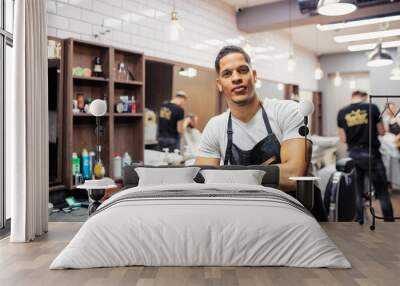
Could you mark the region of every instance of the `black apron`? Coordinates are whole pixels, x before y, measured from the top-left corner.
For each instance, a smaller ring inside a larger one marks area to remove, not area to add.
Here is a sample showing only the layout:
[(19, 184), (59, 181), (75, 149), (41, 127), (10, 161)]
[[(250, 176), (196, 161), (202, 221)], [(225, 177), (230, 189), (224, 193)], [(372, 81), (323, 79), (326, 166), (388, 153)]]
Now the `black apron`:
[(274, 157), (274, 159), (271, 163), (277, 164), (281, 162), (280, 157), (280, 143), (276, 136), (273, 132), (270, 125), (268, 118), (263, 106), (261, 106), (262, 110), (262, 114), (265, 126), (267, 130), (268, 134), (265, 138), (260, 141), (250, 150), (242, 150), (233, 143), (233, 135), (231, 113), (229, 114), (227, 136), (228, 136), (228, 140), (225, 157), (224, 165), (260, 165)]

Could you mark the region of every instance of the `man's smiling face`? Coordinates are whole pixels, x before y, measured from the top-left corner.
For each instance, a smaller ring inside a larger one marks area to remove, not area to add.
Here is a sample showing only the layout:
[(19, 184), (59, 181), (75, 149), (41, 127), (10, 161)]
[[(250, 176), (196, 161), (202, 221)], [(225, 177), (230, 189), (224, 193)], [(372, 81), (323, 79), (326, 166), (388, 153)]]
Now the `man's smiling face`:
[(254, 87), (256, 72), (252, 70), (250, 66), (246, 61), (244, 56), (240, 53), (232, 53), (222, 57), (219, 63), (220, 65), (220, 71), (218, 76), (217, 83), (219, 90), (223, 92), (228, 101), (229, 102), (243, 106), (253, 101), (255, 96)]

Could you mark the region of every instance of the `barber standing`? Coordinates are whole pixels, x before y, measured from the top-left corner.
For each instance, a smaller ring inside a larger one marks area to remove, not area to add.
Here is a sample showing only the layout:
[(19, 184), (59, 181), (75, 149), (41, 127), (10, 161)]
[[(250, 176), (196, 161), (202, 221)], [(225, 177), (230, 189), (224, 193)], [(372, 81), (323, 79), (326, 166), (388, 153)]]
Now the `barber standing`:
[(164, 148), (169, 148), (169, 151), (172, 152), (176, 149), (180, 149), (180, 134), (182, 134), (184, 130), (184, 111), (183, 106), (187, 99), (187, 94), (183, 91), (178, 91), (172, 100), (164, 102), (161, 106), (159, 114), (158, 133), (158, 139), (160, 151)]
[(371, 143), (372, 149), (371, 156), (372, 164), (371, 177), (370, 179), (375, 191), (375, 196), (379, 199), (382, 211), (384, 216), (389, 218), (384, 221), (393, 221), (393, 211), (388, 190), (388, 186), (385, 169), (379, 149), (380, 143), (378, 139), (378, 135), (385, 135), (384, 127), (380, 116), (380, 112), (377, 106), (372, 103), (371, 110), (372, 114), (369, 114), (370, 104), (366, 102), (367, 96), (366, 92), (354, 91), (352, 94), (351, 104), (340, 110), (338, 114), (337, 121), (339, 136), (342, 143), (347, 143), (349, 156), (354, 160), (356, 166), (357, 176), (357, 220), (362, 223), (363, 221), (363, 203), (362, 199), (364, 194), (364, 177), (368, 175), (369, 161), (369, 116), (372, 123), (372, 134)]

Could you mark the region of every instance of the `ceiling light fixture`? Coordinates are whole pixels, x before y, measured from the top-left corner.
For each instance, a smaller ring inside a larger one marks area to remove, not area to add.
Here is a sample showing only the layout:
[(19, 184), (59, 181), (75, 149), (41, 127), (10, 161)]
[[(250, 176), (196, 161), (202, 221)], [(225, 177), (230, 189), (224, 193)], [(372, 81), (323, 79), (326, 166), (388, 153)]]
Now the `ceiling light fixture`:
[(171, 41), (178, 41), (180, 36), (180, 34), (183, 30), (183, 28), (180, 24), (178, 20), (178, 15), (176, 10), (175, 9), (175, 4), (171, 13), (171, 19), (169, 29), (169, 36)]
[[(352, 45), (348, 46), (348, 50), (351, 51), (363, 51), (372, 50), (376, 48), (376, 43), (367, 43), (369, 44)], [(389, 48), (400, 47), (400, 40), (396, 40), (398, 41), (394, 41), (382, 42), (382, 48)]]
[(394, 62), (390, 54), (383, 50), (382, 49), (382, 43), (379, 41), (375, 49), (369, 56), (369, 60), (367, 64), (370, 67), (380, 67), (390, 65)]
[(394, 29), (390, 30), (384, 30), (373, 32), (354, 34), (338, 36), (335, 36), (334, 39), (336, 42), (341, 43), (357, 41), (367, 40), (383, 38), (388, 37), (392, 37), (399, 36), (400, 34), (400, 29)]
[(179, 74), (180, 76), (184, 76), (187, 77), (192, 78), (197, 76), (197, 69), (190, 67), (188, 68), (182, 68), (179, 70)]
[(353, 12), (357, 9), (357, 7), (352, 0), (320, 0), (318, 4), (317, 12), (322, 15), (327, 16), (338, 16), (345, 15), (349, 14)]
[(396, 16), (391, 16), (374, 18), (358, 20), (353, 21), (328, 24), (323, 25), (319, 24), (317, 26), (318, 30), (322, 31), (326, 31), (339, 30), (343, 29), (356, 27), (368, 25), (383, 23), (395, 21), (399, 21), (400, 19), (400, 15), (394, 15)]

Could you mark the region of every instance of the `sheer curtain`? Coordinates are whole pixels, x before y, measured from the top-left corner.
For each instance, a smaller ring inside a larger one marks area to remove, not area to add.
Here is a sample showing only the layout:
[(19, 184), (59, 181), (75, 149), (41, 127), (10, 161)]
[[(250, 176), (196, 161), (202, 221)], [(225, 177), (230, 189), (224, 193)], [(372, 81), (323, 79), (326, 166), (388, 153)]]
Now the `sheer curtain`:
[(14, 35), (14, 46), (13, 53), (14, 67), (12, 79), (13, 95), (6, 99), (6, 187), (11, 189), (11, 242), (27, 242), (47, 232), (48, 227), (48, 120), (47, 107), (48, 103), (47, 88), (47, 27), (46, 0), (20, 0), (15, 2)]

